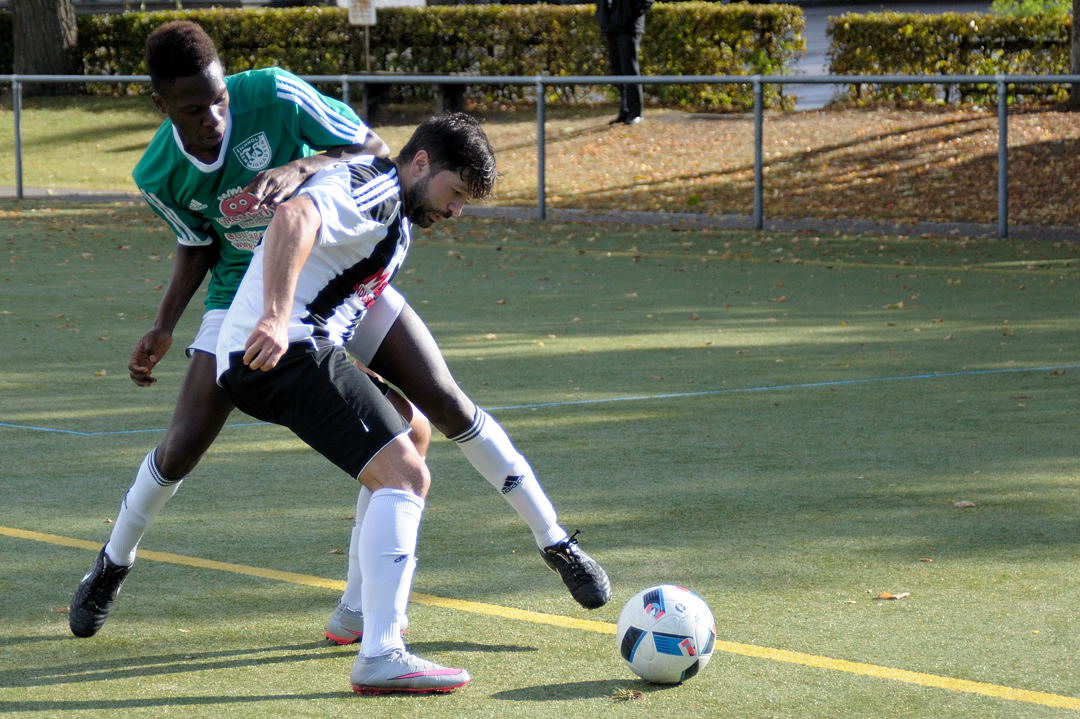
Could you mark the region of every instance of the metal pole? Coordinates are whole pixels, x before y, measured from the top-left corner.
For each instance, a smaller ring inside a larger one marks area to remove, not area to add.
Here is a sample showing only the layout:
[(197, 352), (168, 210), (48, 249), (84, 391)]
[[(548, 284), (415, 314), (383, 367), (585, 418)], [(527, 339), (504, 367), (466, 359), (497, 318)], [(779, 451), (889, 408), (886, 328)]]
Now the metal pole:
[(545, 171), (546, 158), (545, 154), (545, 87), (542, 75), (536, 78), (537, 106), (537, 216), (539, 220), (546, 220)]
[(998, 237), (1003, 239), (1008, 237), (1008, 132), (1007, 109), (1007, 89), (1005, 81), (999, 77), (997, 83), (998, 105)]
[(763, 209), (763, 87), (760, 77), (754, 77), (753, 82), (754, 108), (754, 199), (753, 216), (754, 230), (764, 230)]
[(16, 199), (24, 199), (22, 160), (21, 121), (21, 102), (22, 86), (19, 80), (15, 79), (12, 84), (12, 92), (14, 123)]

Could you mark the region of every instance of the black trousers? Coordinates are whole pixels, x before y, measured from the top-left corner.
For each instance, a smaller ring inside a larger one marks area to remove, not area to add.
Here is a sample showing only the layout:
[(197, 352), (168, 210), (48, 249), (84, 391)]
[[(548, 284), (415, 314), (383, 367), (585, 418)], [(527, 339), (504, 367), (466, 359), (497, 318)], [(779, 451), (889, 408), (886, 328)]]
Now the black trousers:
[[(640, 75), (639, 52), (642, 33), (624, 32), (604, 32), (608, 48), (611, 70), (611, 75)], [(619, 117), (624, 119), (641, 116), (643, 112), (643, 89), (641, 84), (622, 84), (617, 86), (620, 98)]]

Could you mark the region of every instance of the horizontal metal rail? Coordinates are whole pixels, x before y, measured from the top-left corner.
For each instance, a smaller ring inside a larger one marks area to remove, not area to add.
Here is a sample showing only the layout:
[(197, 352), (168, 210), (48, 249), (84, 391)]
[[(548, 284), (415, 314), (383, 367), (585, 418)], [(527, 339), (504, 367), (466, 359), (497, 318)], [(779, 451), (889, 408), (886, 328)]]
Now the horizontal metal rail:
[[(998, 237), (1008, 237), (1008, 86), (1030, 84), (1080, 84), (1080, 75), (751, 75), (552, 76), (543, 74), (530, 76), (439, 75), (379, 73), (375, 74), (303, 75), (309, 82), (340, 83), (343, 97), (348, 102), (350, 84), (441, 85), (530, 85), (536, 88), (537, 122), (537, 219), (546, 220), (545, 91), (547, 87), (571, 85), (654, 84), (684, 85), (689, 84), (749, 84), (753, 90), (754, 142), (754, 194), (753, 225), (756, 230), (764, 230), (763, 123), (764, 107), (763, 90), (766, 85), (821, 84), (876, 84), (995, 85), (997, 90), (998, 140), (997, 180), (998, 186)], [(21, 117), (23, 85), (30, 83), (149, 83), (149, 75), (17, 75), (0, 75), (0, 83), (10, 83), (14, 114), (16, 198), (24, 198), (22, 163)]]

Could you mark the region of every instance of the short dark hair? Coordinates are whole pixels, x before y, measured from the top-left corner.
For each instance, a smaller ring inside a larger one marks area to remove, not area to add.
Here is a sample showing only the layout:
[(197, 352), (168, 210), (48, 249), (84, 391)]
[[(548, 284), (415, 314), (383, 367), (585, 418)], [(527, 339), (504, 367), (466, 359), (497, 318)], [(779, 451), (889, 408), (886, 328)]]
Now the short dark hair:
[(172, 21), (158, 27), (147, 37), (145, 57), (149, 75), (154, 89), (160, 91), (162, 86), (178, 78), (191, 76), (201, 73), (214, 62), (220, 60), (214, 43), (202, 27), (192, 21)]
[(436, 115), (421, 123), (399, 153), (399, 161), (408, 164), (419, 150), (426, 150), (434, 169), (460, 172), (472, 199), (483, 199), (491, 195), (498, 175), (496, 167), (494, 151), (478, 120), (466, 113), (455, 112)]

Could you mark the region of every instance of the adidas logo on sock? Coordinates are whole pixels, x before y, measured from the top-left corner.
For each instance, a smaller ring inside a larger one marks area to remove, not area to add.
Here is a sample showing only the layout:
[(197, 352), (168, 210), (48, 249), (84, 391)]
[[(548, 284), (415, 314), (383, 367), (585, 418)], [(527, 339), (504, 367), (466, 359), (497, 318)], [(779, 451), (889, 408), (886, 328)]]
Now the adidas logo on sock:
[(520, 485), (524, 481), (524, 476), (518, 475), (510, 475), (505, 478), (504, 483), (501, 489), (501, 494), (508, 494)]

